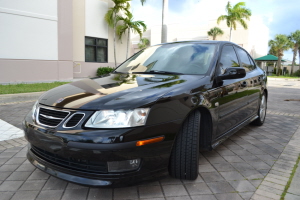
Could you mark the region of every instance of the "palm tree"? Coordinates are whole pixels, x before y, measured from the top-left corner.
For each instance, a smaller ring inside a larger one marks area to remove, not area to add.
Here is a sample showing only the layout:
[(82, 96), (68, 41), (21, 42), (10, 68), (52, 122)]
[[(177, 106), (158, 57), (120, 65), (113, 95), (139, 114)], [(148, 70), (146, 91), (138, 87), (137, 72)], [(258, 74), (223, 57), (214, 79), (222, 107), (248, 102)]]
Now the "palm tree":
[(240, 2), (236, 4), (232, 7), (232, 6), (229, 1), (227, 5), (226, 4), (226, 9), (227, 15), (221, 15), (217, 20), (218, 25), (221, 21), (225, 20), (227, 24), (228, 27), (230, 27), (230, 37), (229, 41), (231, 41), (231, 37), (232, 27), (235, 31), (236, 30), (237, 22), (238, 22), (242, 25), (244, 29), (248, 29), (248, 26), (244, 19), (250, 20), (251, 12), (251, 10), (244, 7), (245, 6), (245, 2)]
[[(126, 31), (128, 32), (127, 37), (127, 43), (126, 60), (128, 57), (128, 48), (130, 36), (131, 31), (132, 31), (139, 34), (140, 38), (142, 37), (142, 33), (146, 31), (147, 27), (144, 23), (143, 21), (133, 21), (133, 17), (132, 13), (128, 12), (126, 16), (127, 17), (117, 16), (117, 21), (123, 21), (123, 24), (117, 26), (117, 33), (119, 36), (120, 41), (122, 36), (122, 35), (126, 33)], [(141, 28), (142, 26), (142, 30)]]
[[(161, 43), (163, 43), (167, 42), (167, 24), (165, 15), (166, 16), (167, 16), (168, 6), (168, 0), (162, 0), (163, 3), (162, 8), (162, 26), (161, 31), (162, 29), (161, 39)], [(146, 1), (147, 0), (140, 0), (142, 4), (143, 5)]]
[[(300, 30), (296, 30), (295, 32), (291, 33), (292, 34), (287, 37), (293, 42), (293, 59), (292, 63), (291, 70), (290, 74), (292, 75), (293, 74), (293, 70), (295, 65), (297, 53), (300, 46)], [(300, 54), (299, 55), (300, 57)]]
[(130, 4), (128, 3), (132, 0), (112, 0), (115, 5), (109, 9), (105, 16), (105, 20), (111, 28), (112, 27), (113, 27), (114, 37), (114, 53), (115, 67), (117, 67), (116, 54), (116, 31), (117, 17), (119, 12), (124, 11), (127, 13), (129, 12)]
[(278, 68), (277, 72), (277, 76), (281, 75), (279, 74), (281, 70), (281, 61), (284, 54), (282, 53), (285, 51), (291, 48), (292, 48), (293, 44), (288, 38), (286, 35), (281, 34), (277, 34), (274, 40), (270, 40), (268, 44), (271, 48), (272, 49), (277, 53), (276, 55), (278, 58), (277, 64)]
[(139, 49), (143, 49), (149, 46), (150, 42), (148, 38), (141, 38), (140, 41), (142, 43), (138, 43), (138, 45)]
[(218, 35), (223, 35), (224, 33), (220, 28), (216, 27), (212, 28), (211, 27), (210, 31), (207, 32), (208, 35), (213, 37), (213, 40), (215, 40)]

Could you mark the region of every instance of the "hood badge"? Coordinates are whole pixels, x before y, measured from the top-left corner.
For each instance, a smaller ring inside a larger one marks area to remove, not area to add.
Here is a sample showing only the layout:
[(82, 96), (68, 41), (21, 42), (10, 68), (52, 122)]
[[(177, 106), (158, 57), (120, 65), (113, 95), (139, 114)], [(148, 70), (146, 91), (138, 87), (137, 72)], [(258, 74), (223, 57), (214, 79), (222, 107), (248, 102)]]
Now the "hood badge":
[(64, 99), (65, 98), (61, 98), (57, 100), (56, 103), (61, 103)]

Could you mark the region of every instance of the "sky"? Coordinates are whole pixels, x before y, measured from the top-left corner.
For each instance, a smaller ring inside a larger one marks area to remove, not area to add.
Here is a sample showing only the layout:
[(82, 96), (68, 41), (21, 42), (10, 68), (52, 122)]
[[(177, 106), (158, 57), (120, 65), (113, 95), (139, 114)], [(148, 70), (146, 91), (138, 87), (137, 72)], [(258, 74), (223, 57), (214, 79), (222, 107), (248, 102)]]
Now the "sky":
[[(293, 32), (300, 29), (300, 0), (242, 0), (246, 3), (246, 7), (251, 10), (252, 16), (260, 19), (269, 29), (269, 40), (274, 38), (276, 34), (284, 34), (288, 35)], [(168, 12), (168, 23), (186, 23), (195, 24), (195, 26), (200, 25), (208, 20), (217, 19), (221, 14), (226, 14), (225, 7), (228, 1), (229, 0), (169, 0)], [(161, 20), (162, 0), (147, 0), (143, 7), (139, 0), (132, 0), (132, 10), (134, 19), (144, 21), (148, 27), (161, 24)], [(292, 60), (292, 50), (284, 52), (284, 59)], [(231, 4), (233, 5), (241, 1), (241, 0), (230, 0)], [(298, 63), (298, 57), (296, 62)]]

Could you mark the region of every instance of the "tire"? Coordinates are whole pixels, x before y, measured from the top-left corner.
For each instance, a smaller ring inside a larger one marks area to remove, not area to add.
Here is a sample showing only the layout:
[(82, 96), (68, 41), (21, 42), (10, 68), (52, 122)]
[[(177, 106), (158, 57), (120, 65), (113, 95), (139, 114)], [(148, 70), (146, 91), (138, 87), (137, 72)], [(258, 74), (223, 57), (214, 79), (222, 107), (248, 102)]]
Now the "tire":
[(265, 120), (267, 107), (267, 99), (265, 94), (264, 92), (261, 98), (260, 105), (258, 111), (258, 118), (252, 122), (250, 123), (253, 125), (259, 126), (263, 125)]
[(199, 141), (200, 125), (200, 121), (201, 115), (199, 111), (196, 111), (190, 114), (183, 124), (177, 137), (174, 143), (170, 158), (169, 171), (170, 175), (175, 178), (190, 180), (195, 180), (198, 176), (199, 152)]

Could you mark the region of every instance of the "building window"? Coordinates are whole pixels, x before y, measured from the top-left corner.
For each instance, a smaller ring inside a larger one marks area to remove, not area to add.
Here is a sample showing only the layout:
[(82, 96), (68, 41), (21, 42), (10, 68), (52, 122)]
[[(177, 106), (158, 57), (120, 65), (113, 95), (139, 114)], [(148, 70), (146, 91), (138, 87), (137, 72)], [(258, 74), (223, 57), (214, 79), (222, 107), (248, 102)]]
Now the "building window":
[(103, 63), (108, 62), (107, 55), (107, 39), (96, 38), (90, 37), (85, 37), (85, 61), (88, 62), (98, 62)]

